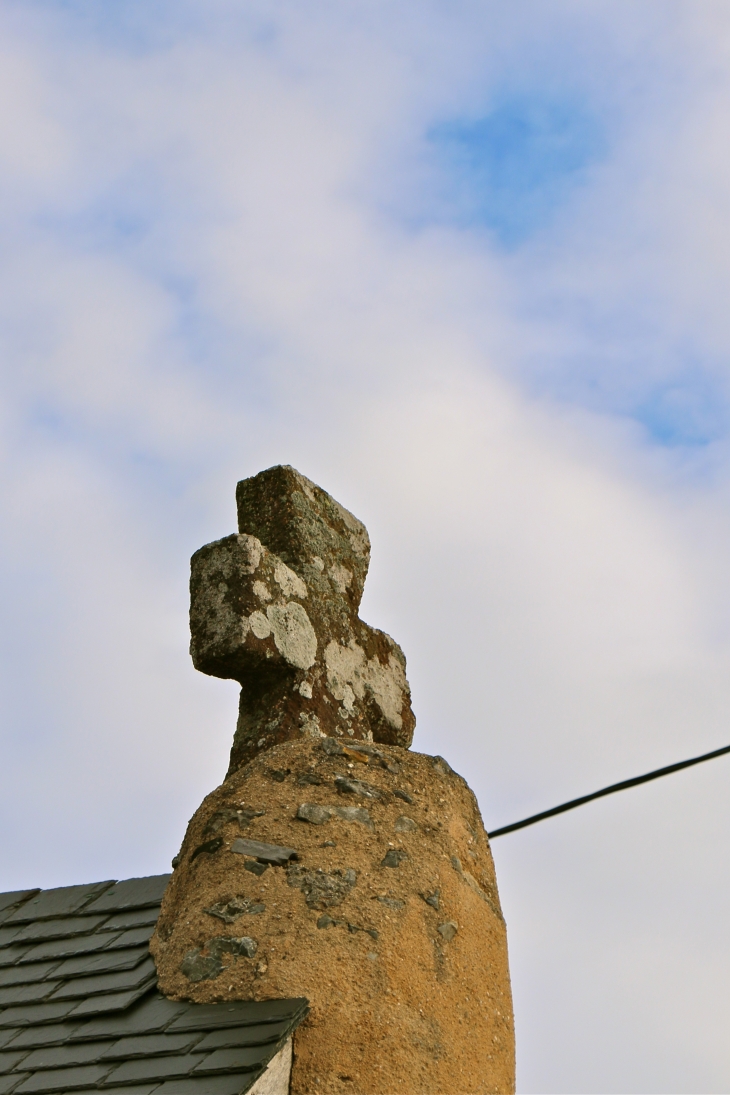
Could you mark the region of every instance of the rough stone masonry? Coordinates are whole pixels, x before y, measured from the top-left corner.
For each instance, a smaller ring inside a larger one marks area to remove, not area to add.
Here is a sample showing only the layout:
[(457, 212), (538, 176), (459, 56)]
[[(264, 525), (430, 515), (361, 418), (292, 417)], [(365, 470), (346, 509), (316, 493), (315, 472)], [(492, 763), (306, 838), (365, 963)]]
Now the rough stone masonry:
[(191, 651), (198, 669), (242, 682), (240, 714), (228, 776), (205, 800), (189, 824), (151, 943), (163, 993), (202, 1002), (306, 996), (311, 1013), (296, 1031), (290, 1095), (394, 1095), (480, 1095), (514, 1092), (514, 1038), (506, 937), (489, 843), (473, 792), (443, 759), (409, 751), (414, 724), (403, 654), (389, 637), (361, 622), (357, 614), (370, 554), (365, 527), (329, 496), (290, 467), (276, 467), (238, 484), (239, 533), (202, 548), (192, 561)]

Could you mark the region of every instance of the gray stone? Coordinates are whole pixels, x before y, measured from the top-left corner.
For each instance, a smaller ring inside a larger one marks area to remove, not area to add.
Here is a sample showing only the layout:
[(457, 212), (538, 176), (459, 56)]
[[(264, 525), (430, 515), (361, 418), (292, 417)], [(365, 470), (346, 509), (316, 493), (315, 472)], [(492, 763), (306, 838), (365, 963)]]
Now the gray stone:
[(299, 866), (292, 866), (287, 869), (287, 880), (289, 885), (300, 889), (304, 894), (308, 908), (321, 909), (337, 906), (346, 898), (357, 882), (357, 872), (350, 868), (344, 870), (338, 869), (327, 873), (323, 869), (312, 870)]
[(376, 788), (360, 780), (341, 776), (336, 776), (334, 782), (337, 792), (343, 794), (353, 794), (374, 800), (378, 800), (383, 798), (383, 794)]
[(359, 620), (358, 611), (369, 562), (369, 540), (364, 526), (325, 492), (290, 467), (275, 467), (237, 484), (239, 532), (201, 548), (191, 560), (191, 652), (196, 668), (211, 675), (238, 680), (242, 686), (238, 724), (231, 757), (231, 773), (264, 749), (304, 734), (334, 738), (346, 730), (350, 742), (380, 742), (409, 747), (415, 726), (402, 651), (390, 637)]
[(390, 849), (386, 854), (380, 865), (384, 867), (394, 868), (399, 867), (402, 861), (407, 858), (407, 854), (405, 851), (398, 849)]
[(409, 804), (413, 804), (414, 800), (410, 794), (401, 789), (395, 789), (393, 792), (394, 796), (399, 798)]
[(438, 926), (438, 931), (445, 941), (449, 942), (454, 938), (458, 930), (458, 926), (455, 921), (450, 921)]
[(242, 896), (232, 898), (229, 902), (220, 902), (204, 909), (205, 912), (227, 923), (232, 923), (241, 916), (245, 914), (256, 915), (265, 912), (265, 904), (258, 902), (254, 902)]
[(300, 772), (296, 781), (298, 786), (302, 786), (313, 785), (318, 786), (323, 784), (324, 780), (314, 772)]
[(218, 832), (223, 826), (236, 821), (240, 828), (246, 828), (254, 818), (265, 815), (264, 809), (225, 807), (216, 811), (205, 826), (204, 834)]
[(223, 840), (221, 837), (217, 837), (201, 844), (194, 850), (191, 856), (191, 862), (196, 859), (202, 853), (213, 854), (219, 850), (223, 844)]
[(417, 823), (412, 819), (406, 816), (402, 815), (396, 820), (394, 827), (396, 832), (413, 832), (418, 828)]
[(234, 938), (230, 937), (216, 937), (208, 941), (207, 948), (214, 957), (219, 958), (224, 953), (229, 953), (234, 956), (240, 956), (253, 958), (259, 945), (253, 938), (246, 936)]
[(437, 889), (431, 893), (422, 895), (425, 902), (431, 907), (437, 911), (440, 911), (440, 891)]
[(277, 866), (284, 866), (289, 860), (298, 858), (295, 849), (287, 847), (274, 845), (244, 838), (237, 838), (230, 847), (232, 852), (255, 858), (262, 862)]
[(338, 921), (335, 920), (327, 914), (322, 914), (318, 919), (316, 923), (317, 929), (325, 929), (337, 925)]
[(393, 910), (400, 910), (404, 908), (406, 903), (402, 900), (386, 896), (378, 896), (376, 899), (385, 906)]
[(244, 869), (258, 876), (260, 876), (267, 870), (269, 865), (266, 863), (261, 863), (256, 860), (246, 860), (244, 863)]
[(366, 825), (372, 828), (372, 823), (369, 812), (366, 808), (360, 807), (332, 807), (332, 813), (341, 820), (358, 822)]
[(314, 804), (304, 803), (299, 806), (295, 818), (317, 825), (325, 824), (330, 819), (332, 812), (330, 808)]
[(219, 957), (202, 955), (200, 949), (195, 949), (186, 953), (180, 967), (182, 973), (192, 982), (198, 982), (209, 979), (214, 979), (219, 975), (223, 968)]

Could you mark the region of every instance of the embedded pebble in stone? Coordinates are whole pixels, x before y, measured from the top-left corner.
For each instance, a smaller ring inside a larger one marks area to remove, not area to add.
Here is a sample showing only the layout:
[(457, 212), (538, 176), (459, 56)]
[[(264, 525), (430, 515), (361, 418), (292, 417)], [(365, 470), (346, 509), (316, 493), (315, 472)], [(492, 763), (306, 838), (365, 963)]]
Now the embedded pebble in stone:
[(307, 905), (311, 908), (323, 909), (341, 904), (356, 884), (357, 874), (355, 870), (348, 868), (344, 870), (338, 869), (331, 872), (325, 872), (321, 868), (314, 871), (298, 866), (290, 866), (287, 870), (287, 881), (290, 886), (301, 889), (304, 894)]
[(242, 896), (232, 898), (229, 902), (219, 902), (204, 909), (205, 913), (232, 924), (236, 919), (245, 914), (256, 915), (265, 912), (265, 904), (258, 902), (254, 902)]
[(394, 827), (396, 832), (413, 832), (418, 828), (417, 823), (412, 819), (406, 816), (402, 815), (396, 820)]
[(324, 914), (318, 918), (316, 925), (318, 929), (325, 929), (336, 925), (338, 922), (331, 917), (327, 914)]
[(331, 818), (331, 812), (330, 808), (314, 804), (304, 803), (299, 806), (296, 814), (296, 818), (310, 823), (310, 824), (319, 825), (325, 824)]
[(265, 810), (246, 807), (226, 807), (216, 811), (205, 826), (204, 834), (218, 832), (224, 825), (236, 820), (240, 828), (246, 828), (254, 818), (265, 815)]
[(195, 982), (216, 978), (223, 969), (220, 958), (213, 956), (203, 956), (198, 948), (186, 953), (180, 966), (180, 970), (190, 981)]
[(289, 860), (298, 858), (296, 850), (289, 847), (279, 846), (243, 838), (237, 838), (231, 846), (231, 852), (252, 857), (275, 866), (284, 866)]
[(224, 953), (229, 953), (234, 956), (241, 956), (253, 958), (258, 948), (257, 942), (250, 937), (245, 936), (236, 938), (226, 937), (216, 937), (208, 941), (207, 948), (214, 957), (219, 958)]
[(348, 778), (341, 776), (337, 776), (334, 781), (335, 786), (338, 792), (344, 794), (354, 794), (364, 797), (374, 799), (381, 799), (383, 796), (379, 790), (364, 782), (356, 779)]
[(296, 782), (298, 786), (317, 785), (322, 785), (325, 781), (315, 773), (311, 772), (303, 772), (298, 775)]
[(434, 768), (440, 775), (447, 776), (452, 776), (456, 774), (449, 764), (443, 757), (437, 755), (432, 758), (432, 763)]
[(393, 792), (394, 796), (399, 798), (409, 804), (413, 804), (414, 800), (411, 795), (404, 791), (400, 789), (395, 789)]
[(440, 910), (440, 891), (437, 889), (431, 893), (422, 895), (425, 902), (431, 907), (438, 911)]
[(219, 837), (205, 842), (198, 846), (193, 852), (191, 856), (191, 862), (204, 853), (213, 854), (219, 850), (223, 844), (223, 839)]
[(345, 821), (355, 821), (366, 825), (372, 828), (372, 824), (369, 812), (366, 808), (358, 807), (333, 807), (332, 810), (333, 815)]
[(284, 782), (291, 773), (290, 769), (283, 770), (269, 769), (267, 774), (269, 778), (276, 782)]
[(385, 896), (377, 896), (375, 899), (392, 910), (400, 910), (404, 908), (406, 903), (402, 900)]
[(457, 924), (453, 921), (450, 921), (438, 926), (438, 931), (445, 941), (449, 942), (454, 938), (458, 930)]
[(257, 876), (261, 876), (270, 866), (266, 863), (261, 863), (256, 860), (246, 860), (244, 863), (244, 869), (252, 873)]
[(328, 841), (330, 840), (323, 842), (322, 847), (328, 847), (333, 848), (337, 846), (335, 841)]
[(407, 858), (407, 853), (398, 849), (390, 849), (386, 854), (380, 865), (384, 867), (397, 868), (403, 860)]

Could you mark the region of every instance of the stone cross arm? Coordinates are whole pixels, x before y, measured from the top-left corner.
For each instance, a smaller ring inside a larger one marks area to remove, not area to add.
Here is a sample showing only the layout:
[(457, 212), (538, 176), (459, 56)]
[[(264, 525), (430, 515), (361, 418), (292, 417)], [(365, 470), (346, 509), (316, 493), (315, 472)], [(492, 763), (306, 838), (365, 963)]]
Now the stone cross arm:
[(289, 466), (276, 466), (237, 484), (238, 532), (197, 550), (191, 561), (191, 654), (196, 668), (207, 674), (237, 680), (241, 685), (239, 716), (231, 757), (231, 772), (275, 744), (305, 735), (334, 736), (409, 746), (415, 725), (402, 650), (388, 635), (365, 624), (357, 615), (369, 563), (370, 545), (366, 528), (327, 493)]

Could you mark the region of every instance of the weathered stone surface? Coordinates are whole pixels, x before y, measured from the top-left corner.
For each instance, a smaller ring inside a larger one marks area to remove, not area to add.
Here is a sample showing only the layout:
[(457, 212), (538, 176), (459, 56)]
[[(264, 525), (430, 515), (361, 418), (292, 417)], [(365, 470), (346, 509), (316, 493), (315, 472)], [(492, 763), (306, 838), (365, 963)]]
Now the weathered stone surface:
[(306, 803), (300, 805), (297, 811), (297, 818), (316, 825), (321, 825), (330, 820), (331, 814), (331, 808), (324, 806), (320, 806), (313, 804)]
[(308, 907), (315, 909), (327, 908), (341, 904), (357, 881), (357, 873), (351, 868), (327, 872), (319, 868), (314, 871), (298, 866), (288, 868), (287, 875), (288, 884), (302, 890)]
[(450, 921), (438, 926), (438, 931), (444, 939), (445, 941), (449, 942), (453, 940), (458, 930), (458, 926), (455, 921)]
[(238, 896), (224, 902), (219, 902), (205, 909), (206, 913), (227, 923), (232, 923), (244, 914), (257, 915), (265, 912), (265, 904), (258, 902), (253, 902), (245, 896)]
[(296, 849), (238, 837), (231, 846), (231, 851), (239, 854), (253, 857), (262, 862), (276, 866), (284, 866), (289, 860), (298, 858)]
[(381, 862), (381, 866), (391, 868), (398, 868), (407, 856), (406, 852), (400, 849), (389, 849)]
[(417, 829), (417, 824), (413, 819), (403, 815), (397, 818), (394, 827), (394, 831), (399, 833), (406, 832), (411, 832)]
[(227, 937), (215, 937), (208, 940), (202, 949), (196, 948), (186, 953), (180, 966), (181, 971), (192, 983), (218, 978), (224, 967), (222, 959), (223, 954), (253, 958), (257, 949), (257, 942), (250, 937), (231, 938)]
[[(312, 1011), (296, 1033), (291, 1094), (354, 1095), (505, 1095), (514, 1089), (513, 1038), (505, 927), (500, 913), (491, 855), (476, 801), (462, 779), (422, 754), (382, 745), (397, 774), (370, 760), (366, 780), (382, 794), (366, 803), (374, 829), (332, 818), (324, 828), (298, 820), (297, 774), (308, 770), (322, 780), (307, 787), (308, 802), (329, 808), (336, 799), (332, 781), (348, 772), (345, 755), (330, 755), (313, 739), (282, 743), (230, 776), (202, 805), (189, 827), (152, 942), (163, 993), (204, 1003), (220, 1000), (307, 997)], [(206, 945), (215, 922), (204, 909), (230, 901), (233, 894), (267, 906), (263, 913), (237, 921), (231, 934), (250, 934), (259, 945), (254, 959), (222, 952), (219, 976), (192, 982), (179, 967), (192, 949), (210, 958)], [(299, 858), (293, 867), (270, 866), (260, 878), (248, 872), (248, 865), (264, 866), (229, 850), (241, 832), (235, 816), (219, 830), (225, 844), (216, 854), (190, 859), (211, 817), (221, 808), (249, 803), (267, 812), (251, 821), (247, 834), (263, 843), (296, 848)], [(310, 903), (300, 883), (324, 874), (343, 881), (349, 869), (358, 879), (338, 904), (318, 907), (317, 884), (310, 886)], [(393, 828), (404, 807), (398, 788), (411, 796), (408, 812), (418, 829), (396, 834)], [(391, 842), (408, 855), (395, 870), (380, 866)], [(459, 931), (448, 942), (437, 928), (452, 921)], [(269, 778), (271, 769), (289, 773), (281, 783)], [(427, 899), (439, 893), (438, 909)], [(335, 833), (337, 842), (321, 839)]]
[(369, 538), (363, 525), (325, 492), (290, 467), (275, 467), (237, 484), (239, 532), (201, 548), (191, 560), (191, 652), (195, 667), (206, 673), (242, 683), (238, 724), (231, 756), (231, 772), (257, 753), (281, 742), (311, 735), (410, 746), (415, 725), (402, 651), (390, 637), (362, 622), (357, 615), (369, 561)]
[(334, 782), (337, 791), (342, 794), (352, 794), (371, 799), (378, 799), (382, 797), (382, 793), (371, 785), (360, 780), (337, 776)]

